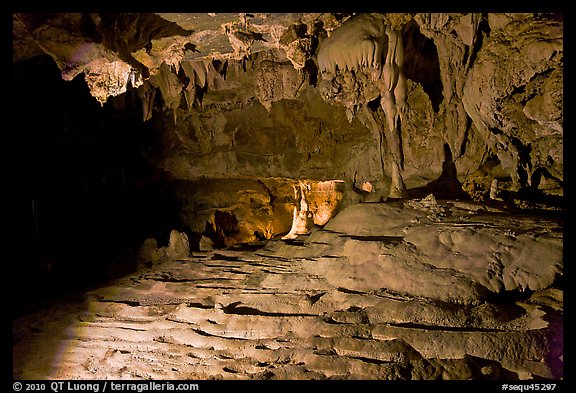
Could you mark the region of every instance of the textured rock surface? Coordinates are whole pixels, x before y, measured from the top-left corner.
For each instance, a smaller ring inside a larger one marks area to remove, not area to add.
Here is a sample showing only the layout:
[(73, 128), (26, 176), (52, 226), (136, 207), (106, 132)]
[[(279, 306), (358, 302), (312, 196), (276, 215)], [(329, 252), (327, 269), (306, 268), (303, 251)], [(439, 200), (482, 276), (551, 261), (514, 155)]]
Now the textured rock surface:
[[(303, 247), (295, 256), (305, 258), (328, 258), (314, 267), (331, 279), (334, 286), (366, 292), (384, 287), (397, 292), (427, 297), (447, 302), (474, 304), (487, 300), (491, 293), (545, 289), (553, 284), (563, 271), (562, 236), (560, 223), (550, 226), (540, 227), (538, 222), (532, 218), (514, 217), (501, 224), (502, 212), (482, 215), (445, 204), (438, 204), (433, 197), (417, 201), (410, 201), (405, 204), (357, 204), (347, 208), (325, 226), (323, 231), (314, 232), (308, 240), (312, 247)], [(292, 257), (294, 251), (289, 247)]]
[[(14, 115), (17, 127), (8, 133), (12, 179), (7, 181), (20, 197), (9, 212), (10, 260), (15, 260), (14, 378), (345, 379), (563, 379), (563, 222), (558, 217), (563, 205), (563, 14), (483, 13), (342, 14), (338, 13), (232, 14), (143, 13), (13, 14)], [(79, 296), (49, 301), (65, 290), (81, 290)]]
[[(360, 184), (366, 181), (379, 185), (376, 192), (386, 196), (392, 180), (400, 174), (408, 189), (424, 186), (441, 176), (443, 162), (452, 163), (459, 182), (469, 183), (465, 190), (475, 197), (486, 195), (493, 179), (512, 183), (508, 191), (526, 190), (561, 196), (563, 177), (563, 24), (562, 15), (514, 13), (460, 14), (432, 13), (353, 15), (347, 14), (181, 14), (16, 14), (14, 18), (15, 61), (43, 50), (55, 60), (67, 80), (83, 72), (93, 95), (103, 104), (107, 98), (137, 87), (143, 104), (144, 119), (157, 118), (155, 126), (170, 141), (153, 161), (179, 179), (204, 176), (277, 176), (323, 180), (340, 179)], [(386, 107), (387, 76), (385, 55), (392, 39), (381, 36), (387, 25), (398, 31), (398, 42), (403, 49), (398, 75), (406, 77), (401, 118), (398, 140), (389, 130), (394, 111), (378, 109), (380, 103)], [(486, 181), (475, 181), (477, 171), (496, 159), (498, 171), (482, 173)], [(340, 33), (364, 18), (359, 36)], [(318, 94), (335, 105), (313, 104)], [(346, 45), (352, 36), (363, 45)], [(329, 70), (333, 78), (325, 79), (320, 75)], [(327, 162), (338, 162), (338, 167), (326, 168)], [(154, 102), (159, 90), (163, 105)], [(352, 121), (347, 127), (343, 116)], [(336, 72), (338, 62), (343, 70)]]
[[(487, 19), (491, 28), (490, 37), (485, 40), (470, 71), (463, 89), (463, 102), (468, 114), (480, 132), (491, 136), (490, 140), (497, 146), (496, 153), (518, 187), (530, 185), (537, 188), (542, 177), (560, 180), (563, 165), (562, 156), (557, 154), (558, 149), (562, 150), (562, 100), (563, 94), (562, 61), (563, 57), (562, 24), (540, 21), (529, 16), (511, 20), (497, 15)], [(535, 111), (535, 106), (542, 108)], [(505, 56), (506, 62), (501, 62)]]
[[(27, 313), (14, 320), (13, 376), (17, 379), (377, 379), (562, 379), (563, 333), (563, 292), (555, 279), (562, 277), (562, 264), (558, 255), (562, 221), (489, 210), (473, 203), (449, 202), (438, 204), (428, 199), (404, 204), (359, 204), (347, 208), (323, 229), (288, 242), (272, 241), (256, 251), (224, 250), (199, 253), (154, 265), (81, 295)], [(537, 244), (543, 254), (532, 254), (526, 245)], [(492, 251), (486, 258), (485, 247)]]

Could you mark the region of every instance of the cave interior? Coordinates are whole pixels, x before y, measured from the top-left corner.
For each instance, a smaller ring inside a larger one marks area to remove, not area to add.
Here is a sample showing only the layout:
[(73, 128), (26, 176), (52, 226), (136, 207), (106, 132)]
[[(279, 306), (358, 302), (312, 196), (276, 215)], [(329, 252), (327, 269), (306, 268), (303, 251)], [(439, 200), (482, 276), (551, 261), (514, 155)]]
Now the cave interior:
[(13, 13), (13, 73), (8, 150), (9, 265), (12, 271), (13, 375), (15, 379), (446, 379), (563, 379), (563, 14), (511, 13)]

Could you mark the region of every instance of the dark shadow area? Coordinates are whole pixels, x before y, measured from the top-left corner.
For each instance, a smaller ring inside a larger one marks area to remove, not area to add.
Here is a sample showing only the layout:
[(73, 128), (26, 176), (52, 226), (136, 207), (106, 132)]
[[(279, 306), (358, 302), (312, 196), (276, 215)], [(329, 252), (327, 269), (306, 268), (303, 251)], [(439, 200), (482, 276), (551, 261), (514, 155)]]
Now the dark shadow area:
[(154, 141), (153, 131), (142, 120), (142, 108), (134, 89), (101, 105), (91, 96), (82, 74), (68, 82), (62, 80), (59, 69), (50, 57), (44, 56), (15, 64), (13, 68), (12, 109), (13, 128), (8, 134), (8, 202), (4, 206), (8, 222), (9, 263), (13, 282), (17, 289), (12, 303), (15, 310), (22, 309), (26, 304), (80, 289), (131, 272), (135, 267), (137, 250), (146, 238), (153, 237), (165, 244), (170, 230), (178, 226), (179, 203), (173, 198), (166, 175), (148, 163), (143, 153)]
[(435, 180), (422, 187), (418, 187), (408, 190), (409, 197), (417, 199), (425, 198), (427, 195), (432, 194), (438, 199), (456, 199), (469, 200), (470, 196), (462, 189), (462, 185), (458, 179), (456, 167), (453, 161), (451, 149), (447, 143), (444, 144), (444, 153), (445, 157), (442, 166), (442, 174)]
[(214, 214), (214, 224), (206, 222), (205, 230), (204, 234), (212, 240), (215, 248), (226, 248), (226, 238), (239, 234), (239, 224), (238, 220), (233, 213), (216, 210)]
[(434, 112), (438, 113), (440, 105), (444, 98), (442, 93), (443, 87), (441, 79), (438, 55), (436, 47), (432, 39), (425, 37), (420, 31), (418, 24), (413, 19), (403, 32), (404, 58), (403, 70), (406, 77), (407, 78), (422, 85), (424, 90), (429, 97), (431, 101)]

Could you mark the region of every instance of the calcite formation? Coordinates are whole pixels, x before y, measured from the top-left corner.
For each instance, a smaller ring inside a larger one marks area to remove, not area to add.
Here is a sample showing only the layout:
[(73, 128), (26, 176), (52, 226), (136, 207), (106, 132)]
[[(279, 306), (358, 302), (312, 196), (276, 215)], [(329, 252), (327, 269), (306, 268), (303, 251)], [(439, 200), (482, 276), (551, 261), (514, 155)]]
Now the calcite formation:
[(293, 186), (294, 192), (294, 199), (300, 203), (294, 207), (292, 225), (289, 232), (281, 238), (286, 239), (295, 239), (299, 235), (308, 234), (313, 229), (314, 225), (322, 227), (326, 225), (332, 217), (338, 213), (343, 194), (344, 189), (342, 181), (328, 181), (320, 182), (300, 181)]
[[(382, 15), (359, 14), (349, 19), (328, 38), (322, 42), (318, 55), (319, 66), (323, 78), (330, 82), (328, 90), (324, 89), (323, 97), (331, 101), (342, 102), (346, 105), (349, 121), (360, 110), (366, 125), (372, 131), (378, 144), (382, 144), (385, 139), (387, 145), (389, 159), (384, 159), (385, 153), (381, 150), (383, 167), (385, 160), (389, 163), (391, 182), (388, 194), (391, 198), (407, 197), (407, 190), (402, 177), (404, 162), (404, 156), (400, 133), (402, 116), (406, 102), (406, 79), (403, 72), (404, 52), (400, 29), (386, 21)], [(385, 126), (380, 118), (367, 104), (378, 100), (385, 115)], [(338, 69), (344, 72), (344, 84), (334, 77)], [(341, 95), (350, 96), (359, 95), (363, 98), (342, 99)], [(369, 82), (370, 76), (377, 87)], [(364, 79), (361, 83), (357, 83), (359, 77)], [(333, 94), (330, 90), (338, 92)]]
[(343, 181), (324, 181), (296, 180), (281, 178), (254, 179), (187, 181), (180, 181), (174, 191), (182, 204), (181, 221), (190, 233), (198, 234), (203, 233), (212, 238), (215, 244), (231, 246), (237, 244), (242, 244), (284, 236), (294, 238), (299, 234), (305, 234), (317, 227), (322, 227), (345, 206), (344, 195), (345, 189)]
[[(356, 118), (371, 132), (377, 148), (367, 151), (371, 160), (382, 161), (378, 170), (350, 170), (330, 177), (379, 183), (378, 192), (385, 196), (408, 197), (408, 189), (422, 186), (439, 176), (447, 143), (460, 183), (496, 155), (506, 175), (495, 173), (488, 175), (501, 181), (513, 180), (513, 190), (532, 189), (557, 195), (562, 187), (562, 18), (553, 14), (512, 14), (498, 13), (320, 14), (55, 14), (51, 15), (15, 14), (14, 24), (16, 44), (35, 45), (54, 59), (68, 80), (84, 73), (92, 94), (102, 105), (108, 97), (121, 95), (129, 89), (137, 88), (142, 99), (144, 119), (151, 120), (155, 91), (161, 92), (164, 110), (172, 111), (176, 122), (198, 113), (209, 114), (201, 106), (210, 95), (211, 101), (228, 103), (218, 113), (228, 116), (230, 110), (250, 107), (256, 98), (270, 113), (273, 104), (281, 101), (299, 103), (309, 86), (318, 91), (324, 100), (344, 107), (344, 112), (350, 121)], [(241, 51), (230, 44), (230, 35), (247, 37), (248, 47)], [(237, 164), (231, 163), (226, 170), (234, 172)]]
[(323, 41), (318, 52), (318, 64), (320, 72), (329, 72), (334, 74), (339, 70), (358, 70), (362, 68), (367, 68), (374, 73), (373, 81), (379, 79), (387, 51), (386, 27), (381, 16), (368, 14), (360, 14), (349, 19), (332, 32), (330, 36)]
[(299, 235), (309, 233), (308, 223), (310, 216), (308, 204), (306, 200), (306, 194), (310, 192), (310, 186), (301, 182), (296, 186), (294, 188), (294, 195), (296, 200), (299, 200), (299, 206), (295, 206), (293, 212), (293, 219), (291, 228), (288, 234), (282, 237), (282, 239), (295, 239)]
[(430, 379), (563, 380), (563, 176), (563, 14), (544, 13), (412, 13), (13, 13), (14, 112), (18, 127), (8, 134), (13, 176), (9, 182), (21, 198), (9, 208), (10, 258), (15, 264), (13, 379)]

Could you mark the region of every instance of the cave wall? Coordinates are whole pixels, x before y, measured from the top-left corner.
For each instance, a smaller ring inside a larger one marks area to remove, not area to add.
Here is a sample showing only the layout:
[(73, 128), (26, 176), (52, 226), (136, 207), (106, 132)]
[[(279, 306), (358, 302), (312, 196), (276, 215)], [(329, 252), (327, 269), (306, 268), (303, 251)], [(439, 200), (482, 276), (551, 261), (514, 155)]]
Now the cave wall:
[[(490, 14), (483, 15), (470, 14), (459, 16), (436, 14), (415, 16), (422, 33), (434, 40), (439, 56), (444, 98), (444, 110), (449, 142), (455, 154), (455, 163), (460, 173), (462, 163), (468, 162), (480, 169), (494, 155), (498, 158), (500, 168), (507, 174), (513, 190), (525, 189), (540, 190), (545, 193), (562, 194), (562, 152), (563, 118), (563, 45), (562, 18), (556, 15), (514, 14)], [(485, 191), (493, 178), (508, 179), (496, 173), (484, 177), (483, 184), (467, 188), (472, 195), (478, 186)]]
[[(473, 199), (486, 200), (493, 179), (500, 180), (499, 186), (513, 191), (529, 190), (562, 195), (562, 23), (552, 17), (523, 14), (415, 14), (403, 25), (404, 71), (406, 78), (406, 109), (403, 116), (401, 139), (404, 164), (403, 177), (408, 189), (423, 188), (441, 177), (448, 163), (454, 168), (453, 178)], [(206, 71), (204, 95), (197, 102), (153, 114), (152, 120), (162, 142), (149, 157), (158, 166), (169, 172), (175, 179), (190, 180), (201, 178), (260, 178), (275, 177), (323, 180), (338, 179), (346, 181), (353, 200), (379, 200), (385, 197), (390, 184), (390, 165), (380, 157), (389, 155), (388, 146), (380, 141), (360, 114), (350, 113), (350, 106), (365, 102), (376, 106), (381, 98), (371, 79), (359, 71), (342, 71), (328, 84), (320, 81), (318, 69), (311, 66), (295, 68), (283, 49), (257, 52), (238, 61), (229, 60), (220, 72)], [(366, 181), (372, 185), (369, 196), (359, 191)], [(165, 102), (172, 102), (166, 90), (161, 89)], [(229, 204), (235, 204), (236, 194), (231, 191)], [(176, 80), (176, 70), (164, 69)], [(337, 96), (327, 103), (326, 96)], [(444, 183), (443, 188), (454, 189)]]
[[(445, 158), (443, 144), (449, 144), (460, 181), (480, 167), (495, 154), (517, 187), (538, 187), (535, 177), (551, 179), (562, 185), (562, 23), (557, 20), (521, 14), (504, 15), (496, 14), (477, 15), (417, 14), (405, 28), (404, 35), (406, 58), (404, 68), (408, 78), (407, 95), (408, 109), (402, 135), (406, 166), (404, 175), (412, 188), (438, 178)], [(342, 106), (323, 103), (318, 96), (315, 75), (306, 68), (294, 69), (283, 50), (257, 53), (240, 61), (227, 61), (226, 71), (218, 73), (216, 82), (206, 82), (206, 92), (199, 107), (173, 108), (175, 123), (168, 122), (170, 113), (156, 113), (157, 128), (164, 130), (163, 139), (164, 150), (156, 162), (179, 178), (234, 176), (271, 176), (358, 179), (375, 182), (382, 178), (382, 168), (378, 167), (374, 142), (365, 126), (354, 117), (350, 123), (343, 120), (347, 116)], [(342, 81), (340, 85), (365, 83), (359, 74)], [(170, 92), (161, 88), (165, 104), (171, 102)]]
[[(201, 107), (191, 113), (182, 109), (177, 110), (176, 123), (172, 118), (172, 113), (161, 112), (151, 120), (159, 131), (159, 144), (149, 157), (157, 165), (168, 171), (177, 179), (193, 179), (203, 176), (214, 178), (239, 177), (276, 177), (307, 178), (323, 180), (345, 177), (352, 180), (355, 172), (361, 173), (362, 178), (375, 181), (383, 174), (378, 162), (374, 163), (373, 142), (369, 131), (358, 120), (349, 125), (344, 112), (324, 102), (312, 86), (306, 86), (298, 98), (283, 99), (271, 104), (269, 112), (256, 98), (253, 89), (243, 81), (237, 83), (229, 73), (226, 87), (206, 94)], [(256, 78), (256, 73), (247, 73), (243, 77)]]
[[(54, 60), (66, 82), (82, 79), (102, 109), (115, 108), (119, 117), (128, 99), (132, 120), (145, 130), (150, 140), (139, 147), (139, 153), (174, 186), (167, 187), (181, 206), (182, 227), (194, 233), (214, 222), (216, 211), (234, 212), (234, 218), (246, 218), (236, 241), (251, 240), (272, 222), (276, 222), (266, 236), (277, 236), (290, 229), (292, 208), (299, 208), (299, 198), (293, 195), (294, 181), (344, 181), (341, 204), (387, 199), (394, 171), (387, 157), (395, 154), (388, 143), (386, 114), (382, 110), (382, 59), (373, 56), (386, 54), (378, 36), (362, 41), (363, 50), (333, 44), (341, 26), (357, 31), (351, 14), (292, 14), (284, 16), (240, 14), (240, 20), (223, 23), (228, 16), (204, 18), (206, 25), (220, 23), (221, 30), (196, 31), (193, 26), (202, 26), (200, 14), (117, 14), (66, 14), (14, 15), (14, 30), (31, 39)], [(371, 14), (369, 20), (397, 30), (403, 47), (401, 73), (403, 77), (400, 137), (403, 180), (413, 197), (429, 191), (479, 200), (488, 199), (494, 178), (511, 199), (526, 191), (547, 196), (563, 196), (563, 22), (561, 14), (477, 14), (415, 13), (411, 14)], [(326, 42), (331, 42), (330, 53), (347, 65), (340, 70), (319, 61), (319, 54)], [(203, 201), (217, 201), (218, 208), (207, 208), (212, 214), (191, 213)], [(358, 64), (354, 57), (362, 56), (366, 47), (373, 60)], [(112, 129), (133, 126), (116, 124), (100, 126)], [(206, 52), (209, 43), (221, 45), (212, 52)], [(287, 203), (279, 209), (270, 199)], [(282, 186), (265, 189), (268, 181)], [(255, 191), (256, 198), (240, 196)]]

